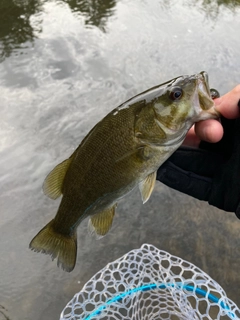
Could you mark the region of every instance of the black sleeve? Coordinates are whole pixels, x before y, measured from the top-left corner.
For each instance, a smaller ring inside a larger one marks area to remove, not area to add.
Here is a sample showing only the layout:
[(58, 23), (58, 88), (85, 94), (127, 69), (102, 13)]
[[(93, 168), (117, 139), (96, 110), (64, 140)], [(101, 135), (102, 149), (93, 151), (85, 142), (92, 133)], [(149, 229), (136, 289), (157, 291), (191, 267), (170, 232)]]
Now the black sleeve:
[(214, 143), (201, 142), (199, 148), (180, 147), (159, 169), (157, 175), (157, 179), (170, 187), (201, 200), (207, 201), (211, 204), (223, 210), (234, 212), (240, 217), (240, 210), (238, 209), (240, 197), (240, 119), (230, 120), (223, 118), (221, 119), (224, 130), (224, 136), (220, 142), (213, 144)]

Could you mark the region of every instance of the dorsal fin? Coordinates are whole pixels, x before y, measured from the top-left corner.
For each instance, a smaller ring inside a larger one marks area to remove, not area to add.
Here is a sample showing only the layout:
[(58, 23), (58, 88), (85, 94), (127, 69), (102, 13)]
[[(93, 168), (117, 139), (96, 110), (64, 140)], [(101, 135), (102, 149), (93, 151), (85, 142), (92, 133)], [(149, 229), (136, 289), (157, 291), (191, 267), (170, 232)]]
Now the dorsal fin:
[(66, 173), (73, 158), (73, 156), (72, 156), (68, 159), (67, 159), (56, 166), (47, 176), (44, 182), (43, 187), (43, 191), (45, 195), (52, 199), (57, 199), (62, 193), (62, 186)]
[(140, 190), (143, 203), (147, 202), (150, 197), (155, 185), (156, 177), (156, 172), (152, 172), (154, 173), (149, 174), (143, 181), (139, 183), (139, 188)]

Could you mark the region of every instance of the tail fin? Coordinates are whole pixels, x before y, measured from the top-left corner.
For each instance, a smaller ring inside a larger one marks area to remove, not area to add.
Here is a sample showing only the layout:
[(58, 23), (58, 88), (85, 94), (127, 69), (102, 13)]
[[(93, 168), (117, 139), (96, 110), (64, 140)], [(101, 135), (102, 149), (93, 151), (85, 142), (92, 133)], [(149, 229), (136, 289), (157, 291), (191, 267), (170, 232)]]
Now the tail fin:
[(77, 242), (76, 231), (73, 236), (69, 236), (59, 233), (54, 230), (53, 225), (54, 220), (52, 220), (33, 238), (29, 246), (33, 251), (40, 252), (51, 255), (53, 261), (57, 257), (57, 265), (62, 267), (63, 270), (70, 272), (74, 269), (76, 261), (77, 249)]

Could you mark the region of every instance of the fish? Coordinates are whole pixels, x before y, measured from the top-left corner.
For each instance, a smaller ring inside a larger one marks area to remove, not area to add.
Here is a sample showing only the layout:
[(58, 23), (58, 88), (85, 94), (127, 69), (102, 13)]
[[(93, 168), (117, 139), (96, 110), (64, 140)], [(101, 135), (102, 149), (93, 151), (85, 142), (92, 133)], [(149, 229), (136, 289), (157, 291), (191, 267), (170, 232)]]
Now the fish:
[(215, 109), (209, 86), (207, 72), (203, 71), (193, 75), (180, 76), (152, 88), (131, 98), (113, 110), (94, 126), (69, 158), (60, 163), (49, 173), (44, 182), (43, 187), (44, 193), (53, 200), (63, 195), (56, 216), (32, 239), (29, 246), (32, 250), (50, 255), (53, 259), (57, 258), (57, 265), (67, 272), (72, 271), (75, 267), (77, 255), (77, 229), (79, 225), (85, 218), (89, 217), (88, 228), (90, 232), (100, 238), (104, 236), (111, 228), (117, 205), (120, 200), (138, 185), (141, 194), (142, 202), (146, 203), (150, 197), (155, 185), (157, 170), (182, 143), (188, 131), (195, 122), (210, 119), (217, 119), (220, 115)]

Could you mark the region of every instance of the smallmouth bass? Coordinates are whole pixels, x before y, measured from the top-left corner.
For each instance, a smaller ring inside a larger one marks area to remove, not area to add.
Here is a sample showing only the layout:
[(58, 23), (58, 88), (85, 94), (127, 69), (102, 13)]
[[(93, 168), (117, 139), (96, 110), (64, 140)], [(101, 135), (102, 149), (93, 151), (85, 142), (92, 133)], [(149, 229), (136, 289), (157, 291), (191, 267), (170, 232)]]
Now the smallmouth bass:
[(57, 258), (57, 264), (70, 273), (75, 267), (77, 252), (77, 228), (83, 219), (89, 217), (89, 230), (100, 237), (105, 235), (111, 227), (118, 200), (131, 191), (135, 186), (139, 186), (143, 203), (148, 200), (154, 188), (157, 169), (182, 143), (188, 131), (194, 123), (202, 120), (219, 117), (218, 113), (214, 108), (214, 104), (211, 98), (207, 73), (203, 72), (190, 76), (181, 76), (154, 87), (130, 99), (112, 111), (99, 122), (93, 128), (70, 157), (55, 167), (46, 178), (43, 187), (44, 193), (53, 199), (63, 195), (57, 214), (33, 239), (29, 245), (32, 250), (45, 253), (51, 255), (52, 259)]

